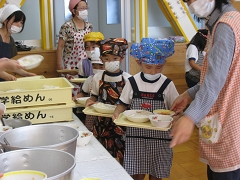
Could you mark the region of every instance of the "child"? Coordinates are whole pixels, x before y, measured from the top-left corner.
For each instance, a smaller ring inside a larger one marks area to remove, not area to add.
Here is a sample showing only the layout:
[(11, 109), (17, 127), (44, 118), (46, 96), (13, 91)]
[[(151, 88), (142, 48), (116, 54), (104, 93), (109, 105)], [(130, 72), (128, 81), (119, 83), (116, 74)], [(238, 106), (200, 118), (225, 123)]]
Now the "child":
[[(120, 62), (124, 61), (125, 52), (128, 47), (127, 41), (122, 38), (110, 38), (101, 42), (100, 49), (101, 59), (104, 64), (106, 71), (98, 73), (93, 76), (92, 91), (91, 90), (92, 96), (86, 101), (86, 107), (93, 104), (97, 101), (113, 105), (117, 103), (122, 92), (123, 86), (124, 88), (125, 83), (130, 76), (128, 73), (124, 72), (120, 69)], [(118, 158), (121, 164), (123, 161), (123, 155), (125, 148), (125, 144), (121, 136), (125, 133), (123, 128), (118, 126), (113, 122), (111, 118), (102, 117), (98, 117), (98, 119), (94, 122), (93, 129), (94, 136), (97, 138), (113, 157)]]
[[(75, 96), (74, 99), (75, 101), (78, 98), (82, 97), (86, 97), (90, 96), (92, 87), (92, 81), (94, 74), (97, 74), (99, 72), (104, 71), (104, 66), (100, 58), (100, 50), (97, 46), (92, 53), (91, 57), (91, 61), (93, 70), (93, 75), (89, 76), (85, 82), (84, 82), (82, 87), (82, 91)], [(91, 131), (93, 130), (93, 126), (94, 120), (98, 117), (90, 115), (86, 115), (86, 119), (84, 123), (88, 130)]]
[[(86, 78), (92, 75), (93, 75), (93, 73), (91, 59), (95, 49), (97, 46), (99, 49), (100, 43), (104, 38), (103, 34), (100, 32), (90, 32), (84, 36), (84, 43), (85, 49), (88, 59), (84, 59), (78, 62), (77, 67), (79, 70), (79, 77), (82, 78)], [(98, 54), (100, 54), (99, 52)]]
[(206, 53), (204, 51), (207, 41), (208, 30), (204, 29), (200, 29), (191, 40), (189, 44), (187, 44), (186, 58), (185, 63), (185, 76), (186, 82), (189, 88), (190, 88), (196, 85), (200, 80), (200, 73), (203, 60)]
[[(143, 38), (140, 44), (132, 44), (130, 55), (138, 59), (137, 63), (142, 67), (142, 72), (130, 77), (126, 84), (120, 97), (120, 103), (115, 110), (113, 117), (113, 119), (116, 119), (120, 113), (127, 109), (130, 104), (130, 109), (142, 109), (145, 103), (151, 104), (150, 109), (145, 109), (151, 111), (157, 109), (169, 109), (174, 101), (179, 95), (172, 81), (162, 74), (161, 72), (165, 63), (165, 58), (171, 56), (174, 52), (174, 42), (170, 40), (164, 40), (148, 38)], [(171, 130), (167, 131), (152, 130), (140, 128), (127, 127), (126, 132), (126, 148), (124, 156), (124, 167), (129, 174), (136, 180), (144, 180), (145, 174), (149, 174), (149, 180), (162, 180), (160, 179), (169, 177), (173, 153), (171, 148), (169, 147), (171, 139), (169, 135)]]

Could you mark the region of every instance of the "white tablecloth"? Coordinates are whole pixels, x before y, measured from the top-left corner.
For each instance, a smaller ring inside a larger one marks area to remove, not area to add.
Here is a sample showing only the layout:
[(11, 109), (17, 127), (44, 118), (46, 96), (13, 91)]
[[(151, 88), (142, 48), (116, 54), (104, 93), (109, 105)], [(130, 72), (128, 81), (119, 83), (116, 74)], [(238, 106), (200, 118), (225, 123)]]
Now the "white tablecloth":
[[(77, 145), (75, 157), (76, 159), (76, 166), (74, 170), (74, 180), (80, 180), (83, 178), (99, 178), (102, 180), (133, 180), (115, 158), (112, 157), (107, 151), (98, 141), (95, 137), (92, 137), (92, 138), (88, 145), (87, 145), (83, 147), (78, 147)], [(65, 122), (55, 123), (58, 124), (78, 124), (79, 126), (79, 130), (87, 130), (87, 129), (79, 119), (73, 113), (74, 121), (69, 122)]]

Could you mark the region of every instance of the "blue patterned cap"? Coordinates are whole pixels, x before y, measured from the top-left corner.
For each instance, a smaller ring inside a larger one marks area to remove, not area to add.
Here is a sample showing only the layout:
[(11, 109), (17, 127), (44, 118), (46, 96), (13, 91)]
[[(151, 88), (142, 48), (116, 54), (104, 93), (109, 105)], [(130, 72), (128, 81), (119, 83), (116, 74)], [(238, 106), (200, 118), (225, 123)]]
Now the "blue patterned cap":
[(141, 43), (133, 43), (130, 49), (130, 55), (139, 60), (137, 61), (147, 64), (152, 64), (156, 65), (159, 64), (163, 64), (165, 63), (165, 59), (170, 56), (175, 52), (174, 49), (174, 41), (170, 40), (161, 39), (147, 38), (143, 38), (141, 42)]

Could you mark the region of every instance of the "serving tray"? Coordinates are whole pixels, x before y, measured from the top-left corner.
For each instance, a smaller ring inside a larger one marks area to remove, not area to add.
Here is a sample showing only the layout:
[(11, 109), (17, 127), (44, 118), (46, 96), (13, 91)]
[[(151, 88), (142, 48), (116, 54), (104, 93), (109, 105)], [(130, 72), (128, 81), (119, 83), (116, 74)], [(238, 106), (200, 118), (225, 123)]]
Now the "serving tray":
[(89, 106), (83, 110), (83, 113), (87, 115), (91, 115), (104, 117), (108, 117), (112, 118), (113, 114), (101, 113), (100, 113), (96, 111), (95, 110), (92, 106)]
[(87, 78), (73, 78), (75, 79), (71, 79), (70, 82), (77, 83), (81, 83), (85, 82)]
[(171, 124), (169, 127), (165, 128), (159, 128), (152, 125), (150, 121), (149, 121), (142, 123), (138, 123), (129, 121), (126, 116), (122, 115), (124, 114), (122, 112), (118, 117), (118, 118), (114, 120), (114, 123), (117, 125), (121, 126), (134, 127), (147, 129), (158, 130), (163, 131), (167, 131), (171, 128)]

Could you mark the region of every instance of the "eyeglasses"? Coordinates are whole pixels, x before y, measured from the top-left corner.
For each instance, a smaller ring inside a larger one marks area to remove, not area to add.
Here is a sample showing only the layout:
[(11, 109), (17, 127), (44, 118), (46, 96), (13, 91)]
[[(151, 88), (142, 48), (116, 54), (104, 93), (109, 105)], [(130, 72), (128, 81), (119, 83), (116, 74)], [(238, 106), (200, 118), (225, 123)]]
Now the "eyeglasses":
[(75, 9), (78, 11), (89, 10), (89, 7), (82, 7), (84, 8)]

